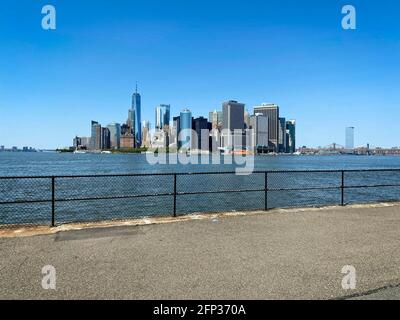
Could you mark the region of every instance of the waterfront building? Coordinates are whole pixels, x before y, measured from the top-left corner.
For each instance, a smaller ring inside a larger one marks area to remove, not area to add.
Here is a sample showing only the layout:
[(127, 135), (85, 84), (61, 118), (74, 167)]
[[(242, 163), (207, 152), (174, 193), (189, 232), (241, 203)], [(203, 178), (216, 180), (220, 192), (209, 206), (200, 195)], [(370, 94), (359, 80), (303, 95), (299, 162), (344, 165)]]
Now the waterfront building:
[(353, 127), (347, 127), (345, 133), (345, 148), (348, 149), (354, 149), (354, 132), (355, 128)]
[(110, 148), (115, 149), (119, 149), (120, 147), (121, 128), (120, 124), (115, 122), (112, 123), (107, 126), (107, 127), (110, 133)]
[(181, 148), (186, 149), (190, 149), (191, 147), (192, 135), (192, 114), (190, 110), (186, 108), (180, 112), (179, 125), (179, 130), (177, 131), (178, 137), (178, 147)]
[(195, 149), (205, 151), (209, 151), (209, 134), (211, 125), (206, 118), (202, 117), (200, 117), (193, 120), (193, 124), (192, 126), (193, 130), (196, 134), (196, 139), (193, 139), (192, 144), (192, 148)]
[(286, 122), (287, 142), (287, 152), (290, 153), (295, 153), (296, 151), (296, 121), (294, 120), (290, 120)]
[(98, 122), (94, 121), (92, 121), (91, 124), (91, 138), (90, 149), (93, 150), (101, 150), (102, 144), (101, 137), (102, 139), (102, 133), (101, 126)]
[(224, 148), (233, 149), (242, 149), (245, 144), (244, 119), (244, 112), (245, 104), (232, 100), (222, 103), (223, 121), (223, 126), (224, 132), (222, 136), (222, 143)]
[(245, 129), (249, 129), (251, 125), (250, 120), (250, 115), (248, 111), (246, 110), (244, 114), (244, 119)]
[(144, 147), (149, 147), (151, 143), (150, 128), (150, 122), (148, 121), (143, 121), (142, 124), (142, 142), (141, 146)]
[(165, 127), (170, 126), (170, 105), (169, 105), (162, 104), (155, 108), (155, 129), (158, 130), (163, 130)]
[(102, 127), (101, 130), (101, 149), (104, 150), (109, 150), (110, 148), (110, 130), (106, 127)]
[(209, 112), (209, 120), (212, 126), (212, 129), (216, 129), (220, 130), (222, 129), (223, 119), (223, 115), (222, 111), (220, 111), (214, 110), (213, 112)]
[(131, 133), (123, 135), (120, 138), (120, 148), (124, 149), (128, 148), (132, 148), (132, 147), (134, 144), (134, 138), (133, 134), (129, 134)]
[(178, 117), (173, 117), (173, 121), (171, 131), (171, 135), (170, 140), (172, 145), (170, 146), (178, 148), (179, 146), (178, 139), (178, 135), (180, 131), (180, 116), (176, 116)]
[(286, 119), (284, 118), (279, 118), (279, 127), (278, 146), (278, 152), (281, 153), (286, 153), (287, 151), (287, 146), (286, 141), (287, 143), (286, 132)]
[(132, 96), (132, 109), (134, 113), (134, 118), (133, 116), (134, 122), (133, 120), (134, 124), (132, 128), (134, 136), (134, 147), (140, 147), (142, 139), (142, 133), (141, 112), (141, 97), (137, 89), (137, 83), (136, 85), (136, 89)]
[(275, 104), (269, 103), (264, 103), (259, 106), (254, 106), (254, 114), (261, 113), (268, 118), (268, 125), (269, 143), (275, 152), (279, 152), (279, 106)]
[(268, 118), (261, 113), (257, 113), (250, 117), (251, 139), (251, 148), (256, 152), (263, 152), (268, 150), (269, 141), (268, 136)]

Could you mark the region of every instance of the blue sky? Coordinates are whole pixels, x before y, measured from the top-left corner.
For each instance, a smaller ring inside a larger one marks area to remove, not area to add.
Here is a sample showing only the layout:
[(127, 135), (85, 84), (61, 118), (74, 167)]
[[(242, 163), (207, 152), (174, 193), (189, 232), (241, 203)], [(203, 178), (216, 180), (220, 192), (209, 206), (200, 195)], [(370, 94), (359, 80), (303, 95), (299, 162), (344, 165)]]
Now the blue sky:
[[(0, 4), (0, 145), (34, 146), (40, 148), (53, 148), (71, 145), (74, 135), (90, 135), (90, 120), (96, 120), (105, 125), (113, 121), (124, 122), (126, 118), (136, 80), (142, 97), (142, 118), (154, 122), (154, 107), (161, 103), (171, 104), (173, 116), (187, 106), (196, 115), (208, 115), (209, 111), (220, 107), (223, 100), (234, 99), (245, 103), (252, 113), (253, 106), (263, 102), (273, 102), (280, 105), (282, 116), (297, 120), (297, 140), (299, 145), (324, 146), (333, 142), (344, 144), (346, 126), (356, 126), (356, 145), (400, 146), (397, 120), (400, 116), (400, 61), (400, 3), (395, 0), (342, 1), (332, 0), (228, 1), (168, 0), (125, 1), (53, 0), (2, 0)], [(57, 10), (57, 30), (47, 32), (41, 28), (41, 7), (47, 4), (53, 4)], [(346, 4), (353, 4), (357, 10), (357, 30), (343, 30), (341, 26), (341, 8)]]

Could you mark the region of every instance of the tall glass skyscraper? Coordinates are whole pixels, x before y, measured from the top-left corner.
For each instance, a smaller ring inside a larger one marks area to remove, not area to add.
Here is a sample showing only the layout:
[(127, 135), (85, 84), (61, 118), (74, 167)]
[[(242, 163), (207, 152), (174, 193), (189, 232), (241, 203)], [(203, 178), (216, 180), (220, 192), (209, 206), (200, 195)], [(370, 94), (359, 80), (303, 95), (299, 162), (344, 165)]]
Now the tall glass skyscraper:
[(155, 108), (155, 126), (156, 130), (163, 130), (164, 126), (170, 126), (170, 105), (166, 105), (162, 104)]
[(180, 148), (189, 149), (191, 148), (192, 120), (192, 114), (190, 110), (189, 109), (185, 109), (181, 111), (180, 116), (180, 122), (179, 126), (180, 126), (178, 134), (178, 144)]
[(345, 137), (346, 135), (345, 148), (348, 149), (354, 149), (354, 132), (355, 128), (353, 127), (348, 127), (346, 128)]
[(262, 113), (264, 116), (268, 117), (268, 126), (269, 142), (273, 147), (275, 152), (279, 152), (279, 106), (276, 105), (271, 103), (264, 103), (260, 106), (255, 106), (254, 109), (254, 114), (258, 113)]
[(135, 147), (139, 147), (141, 146), (142, 136), (142, 132), (141, 111), (141, 97), (139, 93), (137, 91), (137, 84), (135, 93), (132, 96), (132, 107), (134, 119), (134, 126), (133, 131), (134, 129), (135, 143)]
[(110, 132), (110, 147), (114, 149), (119, 149), (120, 147), (121, 128), (120, 124), (118, 123), (113, 122), (107, 126)]

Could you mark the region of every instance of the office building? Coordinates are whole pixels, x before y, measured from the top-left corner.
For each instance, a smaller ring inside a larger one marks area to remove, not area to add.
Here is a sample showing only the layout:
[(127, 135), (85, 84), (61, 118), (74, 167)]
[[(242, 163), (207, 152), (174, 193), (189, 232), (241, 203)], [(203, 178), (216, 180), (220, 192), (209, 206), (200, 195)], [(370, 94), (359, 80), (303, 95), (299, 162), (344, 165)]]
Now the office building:
[(287, 152), (287, 148), (286, 141), (287, 141), (286, 134), (286, 119), (284, 118), (279, 118), (279, 129), (278, 148), (278, 152), (281, 153), (285, 153)]
[(192, 144), (192, 148), (195, 149), (204, 151), (208, 151), (209, 149), (209, 134), (211, 125), (206, 118), (202, 117), (200, 117), (193, 120), (193, 125), (192, 125), (194, 133), (196, 133), (196, 139), (193, 139)]
[(104, 150), (109, 150), (110, 148), (110, 130), (106, 127), (102, 127), (101, 130), (101, 149)]
[(250, 120), (250, 115), (248, 111), (246, 110), (244, 114), (244, 119), (245, 129), (249, 129), (251, 125)]
[(121, 135), (120, 140), (120, 148), (125, 149), (129, 148), (133, 148), (134, 142), (134, 138), (133, 134), (128, 134), (124, 135)]
[(296, 151), (296, 121), (294, 120), (290, 120), (286, 122), (287, 142), (287, 152), (290, 153), (295, 153)]
[(142, 121), (142, 141), (141, 146), (144, 147), (150, 147), (151, 141), (150, 124), (150, 122), (148, 121)]
[(170, 105), (163, 105), (163, 104), (156, 107), (155, 112), (155, 129), (158, 130), (163, 130), (165, 127), (170, 126)]
[(142, 133), (141, 112), (141, 97), (137, 90), (137, 86), (136, 84), (136, 89), (134, 94), (132, 96), (132, 107), (134, 118), (133, 116), (134, 122), (133, 120), (134, 125), (132, 128), (134, 136), (134, 147), (135, 147), (139, 148), (141, 144), (142, 138)]
[(212, 126), (212, 129), (216, 129), (221, 130), (222, 128), (223, 119), (223, 115), (222, 111), (220, 111), (214, 110), (213, 112), (209, 112), (209, 119), (208, 119)]
[(93, 150), (101, 150), (102, 146), (101, 140), (102, 136), (102, 133), (101, 126), (98, 122), (94, 121), (92, 121), (91, 124), (91, 138), (90, 149)]
[(354, 149), (354, 132), (355, 128), (353, 127), (347, 127), (345, 133), (345, 148), (348, 149)]
[(191, 148), (192, 132), (192, 114), (190, 110), (186, 108), (186, 109), (182, 110), (180, 114), (179, 124), (178, 137), (178, 147), (181, 148), (185, 149), (189, 149)]
[[(233, 100), (222, 103), (223, 121), (223, 126), (224, 132), (222, 136), (222, 143), (224, 148), (233, 149), (241, 149), (245, 146), (244, 117), (244, 111), (245, 105)], [(230, 133), (226, 132), (229, 130)]]
[(257, 113), (250, 117), (251, 140), (251, 147), (256, 153), (257, 151), (262, 152), (268, 149), (269, 142), (268, 135), (268, 118), (261, 113)]
[(254, 107), (254, 114), (261, 113), (265, 116), (268, 117), (268, 125), (269, 143), (275, 152), (279, 152), (279, 106), (269, 103), (264, 103), (260, 106), (258, 106)]
[(108, 128), (110, 135), (110, 148), (113, 149), (119, 149), (120, 147), (121, 128), (120, 124), (118, 123), (113, 122), (106, 127)]

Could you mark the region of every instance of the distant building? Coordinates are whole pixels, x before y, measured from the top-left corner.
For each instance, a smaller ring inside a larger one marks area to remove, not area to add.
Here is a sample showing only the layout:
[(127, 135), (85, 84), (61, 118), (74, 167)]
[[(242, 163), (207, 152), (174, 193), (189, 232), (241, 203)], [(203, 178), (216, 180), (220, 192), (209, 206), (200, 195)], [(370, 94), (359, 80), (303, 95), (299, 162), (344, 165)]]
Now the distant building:
[(244, 121), (244, 112), (245, 104), (232, 100), (222, 103), (223, 115), (223, 127), (224, 131), (229, 130), (231, 133), (224, 132), (222, 139), (222, 143), (225, 148), (233, 149), (242, 148), (245, 146)]
[(141, 112), (141, 97), (137, 90), (137, 86), (136, 84), (136, 89), (134, 94), (132, 96), (132, 109), (134, 112), (134, 125), (132, 128), (134, 136), (134, 147), (135, 147), (139, 148), (141, 144), (142, 138), (142, 133)]
[(354, 149), (354, 132), (355, 128), (353, 127), (347, 127), (345, 133), (345, 148), (348, 149)]
[(256, 152), (261, 149), (263, 151), (268, 149), (269, 142), (268, 135), (268, 118), (261, 113), (257, 113), (250, 117), (250, 127), (252, 131), (251, 140), (251, 148)]
[(245, 129), (249, 129), (251, 125), (250, 120), (250, 115), (248, 111), (246, 110), (244, 113), (244, 119)]
[(171, 130), (171, 135), (170, 140), (173, 147), (174, 145), (177, 149), (179, 146), (178, 139), (178, 135), (180, 131), (180, 116), (176, 116), (178, 117), (173, 117), (173, 122)]
[(134, 138), (133, 134), (125, 134), (127, 135), (122, 135), (120, 138), (120, 148), (132, 148), (134, 144)]
[(150, 147), (151, 142), (150, 129), (150, 122), (148, 121), (142, 121), (142, 142), (141, 146), (144, 147)]
[(275, 152), (279, 152), (279, 106), (269, 103), (264, 103), (260, 106), (258, 106), (254, 107), (254, 114), (261, 113), (265, 116), (268, 117), (268, 123), (269, 141)]
[(194, 118), (192, 128), (195, 133), (196, 131), (197, 139), (192, 139), (192, 148), (204, 151), (209, 151), (209, 134), (211, 125), (206, 118), (202, 117), (200, 117), (195, 119)]
[(209, 120), (212, 126), (212, 129), (217, 129), (221, 130), (222, 129), (223, 121), (223, 115), (222, 111), (220, 111), (214, 110), (213, 112), (209, 112), (209, 116), (208, 120)]
[(186, 109), (182, 110), (180, 114), (179, 122), (178, 139), (178, 147), (181, 148), (185, 149), (189, 149), (191, 148), (192, 132), (192, 114), (190, 110), (186, 108)]
[(93, 150), (101, 150), (102, 146), (101, 140), (102, 134), (101, 126), (98, 122), (94, 121), (92, 121), (91, 124), (91, 138), (90, 149)]
[(128, 112), (127, 126), (130, 132), (128, 132), (133, 134), (135, 130), (135, 113), (134, 109), (129, 109)]
[(111, 148), (110, 139), (110, 131), (107, 127), (103, 127), (102, 129), (101, 127), (101, 135), (102, 133), (101, 140), (101, 149), (104, 150), (108, 150)]
[(286, 153), (287, 151), (287, 147), (286, 128), (286, 119), (284, 118), (279, 118), (279, 126), (278, 147), (278, 152), (281, 153)]
[(0, 152), (4, 152), (5, 150), (5, 146), (3, 145), (1, 146), (0, 147)]
[(162, 104), (155, 108), (155, 129), (158, 130), (163, 130), (165, 126), (170, 126), (170, 105), (169, 105)]
[(120, 147), (121, 130), (121, 126), (119, 123), (113, 122), (106, 127), (108, 128), (110, 135), (110, 148), (113, 149), (119, 149)]
[(286, 122), (286, 126), (287, 142), (287, 152), (290, 153), (295, 153), (296, 151), (296, 121), (294, 120), (290, 120)]

